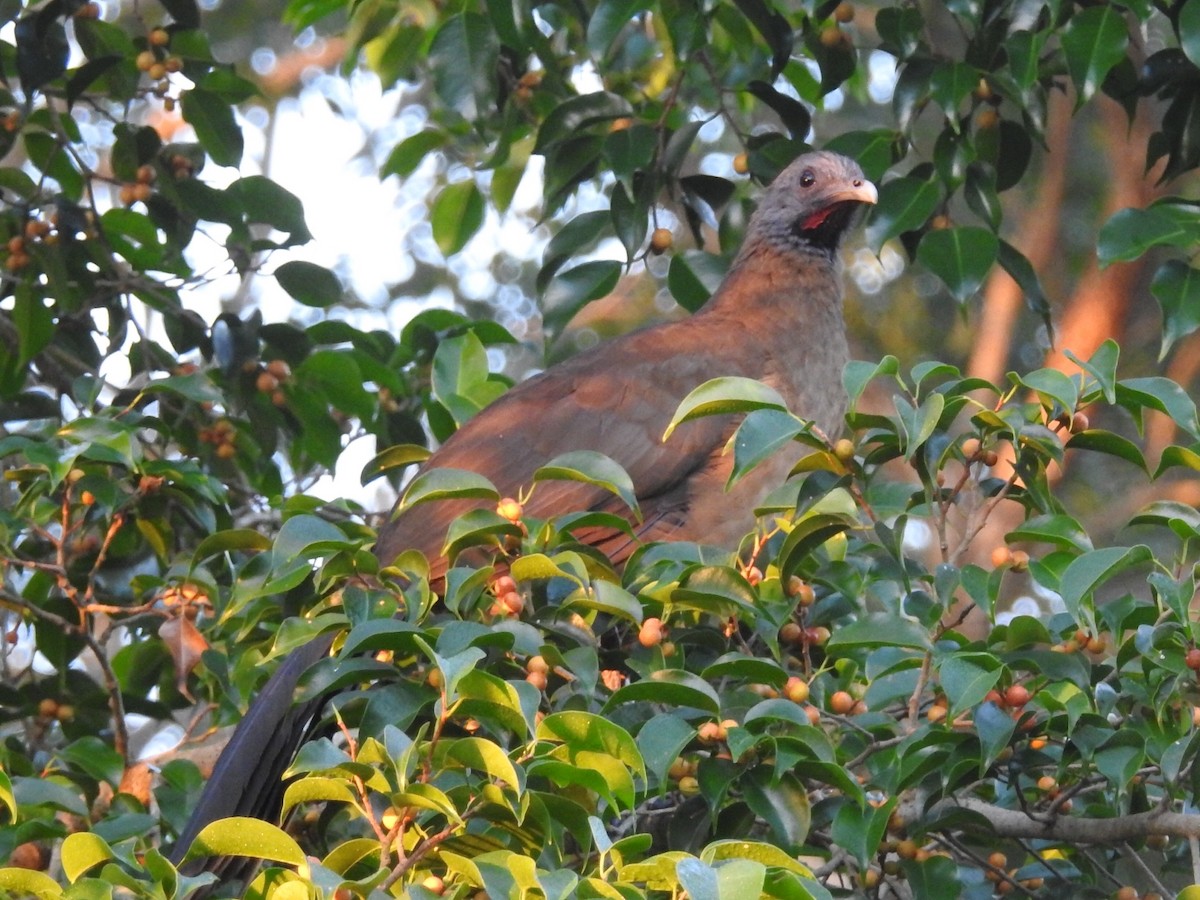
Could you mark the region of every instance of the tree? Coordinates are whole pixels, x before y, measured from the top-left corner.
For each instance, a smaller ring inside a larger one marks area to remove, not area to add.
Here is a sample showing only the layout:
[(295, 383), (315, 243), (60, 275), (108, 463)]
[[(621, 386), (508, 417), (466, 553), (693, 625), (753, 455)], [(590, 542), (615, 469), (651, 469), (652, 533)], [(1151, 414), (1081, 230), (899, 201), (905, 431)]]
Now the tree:
[[(1200, 518), (1190, 503), (1200, 427), (1188, 388), (1157, 372), (1188, 373), (1199, 281), (1186, 255), (1200, 233), (1196, 202), (1182, 195), (1200, 159), (1191, 124), (1200, 94), (1200, 2), (871, 4), (653, 3), (419, 5), (290, 2), (288, 24), (340, 32), (348, 59), (421, 100), (427, 124), (392, 148), (381, 175), (437, 171), (428, 209), (434, 243), (453, 259), (539, 165), (550, 240), (532, 282), (549, 345), (607, 298), (666, 288), (684, 310), (700, 305), (736, 243), (754, 190), (811, 140), (856, 156), (882, 190), (851, 272), (869, 303), (870, 278), (887, 278), (891, 311), (856, 336), (875, 361), (848, 368), (848, 433), (825, 440), (745, 386), (718, 380), (677, 416), (743, 411), (740, 471), (780, 441), (801, 440), (810, 453), (772, 500), (752, 559), (718, 558), (689, 545), (647, 548), (620, 573), (574, 544), (564, 520), (463, 522), (452, 546), (509, 546), (512, 582), (459, 566), (436, 599), (415, 556), (383, 569), (368, 550), (381, 512), (305, 493), (354, 435), (373, 435), (382, 449), (362, 477), (400, 482), (430, 434), (440, 440), (505, 387), (486, 351), (514, 344), (504, 327), (454, 311), (424, 311), (394, 335), (330, 315), (306, 327), (227, 312), (208, 323), (188, 308), (216, 246), (249, 295), (271, 279), (303, 306), (334, 313), (356, 305), (334, 271), (288, 254), (312, 237), (298, 198), (264, 174), (229, 175), (245, 156), (243, 109), (262, 87), (210, 49), (222, 15), (176, 0), (108, 20), (97, 4), (52, 0), (37, 7), (4, 6), (0, 229), (6, 241), (0, 324), (2, 650), (0, 785), (0, 888), (17, 894), (174, 896), (194, 886), (159, 851), (179, 830), (203, 778), (186, 750), (207, 725), (233, 721), (283, 652), (321, 629), (344, 631), (338, 658), (307, 687), (351, 686), (332, 735), (305, 746), (285, 798), (292, 824), (224, 822), (205, 832), (195, 852), (239, 849), (268, 863), (248, 893), (638, 896), (1020, 895), (1172, 892), (1193, 881), (1200, 632), (1191, 617)], [(1007, 276), (1031, 309), (1006, 331), (998, 362), (927, 362), (928, 317), (1002, 304)], [(1068, 117), (1104, 126), (1112, 193), (1088, 206), (1062, 185), (1098, 178), (1065, 147), (1087, 139)], [(1162, 311), (1159, 360), (1128, 332), (1133, 292), (1153, 294)], [(139, 758), (142, 723), (180, 722), (187, 741), (150, 766)], [(1073, 328), (1086, 307), (1105, 311), (1104, 328), (1078, 343)], [(1061, 341), (1050, 356), (1033, 332), (1056, 322)], [(871, 254), (905, 262), (902, 276), (869, 266)], [(967, 633), (959, 609), (977, 610), (985, 624)], [(449, 478), (440, 493), (480, 489)]]

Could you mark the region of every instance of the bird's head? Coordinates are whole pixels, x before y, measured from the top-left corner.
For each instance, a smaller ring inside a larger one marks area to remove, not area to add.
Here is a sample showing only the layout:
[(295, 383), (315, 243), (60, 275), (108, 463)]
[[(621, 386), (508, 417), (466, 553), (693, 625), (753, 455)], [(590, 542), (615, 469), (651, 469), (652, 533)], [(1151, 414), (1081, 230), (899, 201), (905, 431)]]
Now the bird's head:
[(760, 203), (751, 227), (768, 239), (781, 240), (800, 249), (814, 249), (827, 253), (835, 252), (855, 212), (861, 205), (877, 203), (877, 189), (865, 176), (856, 162), (839, 154), (828, 152), (813, 152), (802, 155), (785, 168), (770, 185)]

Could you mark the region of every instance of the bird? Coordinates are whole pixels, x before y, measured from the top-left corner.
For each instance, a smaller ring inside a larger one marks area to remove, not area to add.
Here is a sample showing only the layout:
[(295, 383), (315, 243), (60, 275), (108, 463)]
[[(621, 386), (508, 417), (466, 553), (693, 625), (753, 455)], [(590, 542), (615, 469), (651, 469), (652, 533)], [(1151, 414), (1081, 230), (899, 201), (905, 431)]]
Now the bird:
[[(619, 567), (640, 544), (659, 541), (689, 541), (733, 549), (754, 526), (754, 508), (765, 493), (783, 482), (796, 458), (778, 453), (726, 491), (733, 460), (725, 448), (739, 417), (721, 414), (685, 422), (666, 441), (662, 438), (680, 402), (694, 389), (715, 376), (756, 378), (776, 390), (791, 411), (828, 435), (840, 432), (847, 401), (840, 377), (849, 357), (842, 307), (843, 291), (839, 249), (858, 209), (877, 202), (877, 190), (854, 160), (829, 151), (811, 151), (798, 156), (767, 186), (724, 279), (704, 306), (690, 317), (653, 326), (595, 346), (520, 383), (471, 418), (424, 462), (422, 471), (440, 467), (470, 470), (487, 477), (503, 495), (517, 497), (539, 467), (568, 450), (591, 450), (607, 455), (625, 469), (634, 485), (640, 516), (605, 488), (570, 480), (540, 481), (526, 500), (525, 514), (540, 518), (567, 512), (601, 509), (627, 518), (634, 538), (625, 529), (593, 527), (574, 536), (600, 549)], [(326, 633), (291, 652), (252, 703), (220, 757), (192, 815), (175, 844), (176, 860), (206, 824), (230, 815), (277, 819), (284, 789), (283, 773), (319, 720), (325, 696), (294, 705), (292, 697), (303, 673), (330, 652), (333, 638)], [(450, 562), (441, 553), (448, 526), (455, 517), (484, 501), (440, 500), (397, 509), (379, 531), (374, 551), (385, 566), (405, 550), (418, 549), (429, 559), (431, 584), (444, 577)], [(246, 866), (226, 857), (205, 864), (221, 878), (245, 876)]]

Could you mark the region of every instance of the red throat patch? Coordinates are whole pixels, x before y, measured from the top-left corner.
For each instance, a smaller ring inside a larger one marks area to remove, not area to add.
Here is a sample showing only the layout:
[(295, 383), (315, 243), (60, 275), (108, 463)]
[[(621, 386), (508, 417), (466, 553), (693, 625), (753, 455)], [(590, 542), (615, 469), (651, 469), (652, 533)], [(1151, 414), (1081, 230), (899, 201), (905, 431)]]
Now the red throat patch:
[(816, 212), (803, 221), (802, 228), (804, 231), (814, 230), (820, 227), (826, 220), (836, 207), (836, 205), (832, 205)]

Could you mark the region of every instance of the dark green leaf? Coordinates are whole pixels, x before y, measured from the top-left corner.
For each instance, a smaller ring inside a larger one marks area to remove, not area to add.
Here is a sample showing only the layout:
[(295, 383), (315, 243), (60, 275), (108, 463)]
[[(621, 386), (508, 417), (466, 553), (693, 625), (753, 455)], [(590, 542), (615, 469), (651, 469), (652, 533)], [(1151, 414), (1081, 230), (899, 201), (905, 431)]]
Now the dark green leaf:
[(183, 93), (181, 100), (181, 110), (183, 117), (194, 128), (198, 140), (216, 164), (224, 166), (236, 166), (240, 163), (243, 152), (243, 135), (236, 121), (233, 110), (229, 103), (217, 95), (197, 87)]
[(941, 279), (959, 303), (965, 302), (978, 290), (997, 257), (999, 246), (997, 237), (989, 230), (971, 227), (956, 227), (928, 232), (922, 239), (917, 252), (917, 260)]
[(1128, 41), (1127, 25), (1121, 9), (1115, 5), (1103, 4), (1080, 10), (1068, 18), (1061, 40), (1068, 70), (1076, 89), (1076, 108), (1091, 98), (1112, 68), (1123, 59)]
[(292, 297), (302, 304), (312, 307), (322, 308), (330, 306), (340, 301), (342, 297), (342, 287), (340, 281), (334, 273), (325, 267), (306, 261), (294, 260), (283, 264), (276, 269), (275, 276), (281, 287)]

